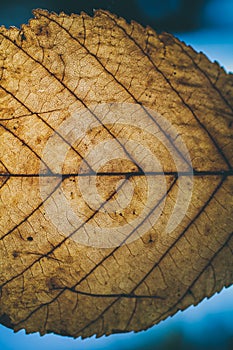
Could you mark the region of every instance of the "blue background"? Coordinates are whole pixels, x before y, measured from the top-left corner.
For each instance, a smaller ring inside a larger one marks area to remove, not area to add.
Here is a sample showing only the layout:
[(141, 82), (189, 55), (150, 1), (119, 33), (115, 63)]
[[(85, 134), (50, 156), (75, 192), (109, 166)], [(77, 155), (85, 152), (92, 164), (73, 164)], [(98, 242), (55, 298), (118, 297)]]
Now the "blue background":
[[(41, 7), (58, 12), (63, 9), (66, 13), (83, 11), (90, 12), (92, 3), (95, 8), (105, 8), (129, 19), (135, 19), (144, 24), (149, 24), (159, 31), (168, 30), (187, 43), (191, 45), (198, 51), (203, 51), (212, 61), (216, 60), (228, 71), (233, 71), (233, 0), (200, 0), (195, 2), (200, 6), (197, 10), (189, 8), (195, 1), (185, 1), (186, 5), (181, 6), (184, 0), (170, 0), (158, 1), (154, 0), (120, 1), (89, 1), (88, 5), (83, 1), (35, 1), (8, 1), (0, 1), (0, 24), (20, 26), (21, 23), (26, 23), (31, 16), (30, 13), (32, 8)], [(197, 350), (206, 349), (233, 350), (233, 286), (205, 301), (196, 307), (191, 307), (184, 312), (180, 312), (148, 330), (143, 332), (114, 335), (97, 339), (93, 337), (85, 340), (77, 339), (76, 340), (51, 334), (41, 337), (37, 334), (27, 335), (22, 330), (16, 334), (11, 330), (0, 325), (0, 350), (32, 349), (36, 350), (85, 349), (118, 349), (127, 350), (131, 349), (158, 350), (173, 349), (180, 350), (184, 349)]]

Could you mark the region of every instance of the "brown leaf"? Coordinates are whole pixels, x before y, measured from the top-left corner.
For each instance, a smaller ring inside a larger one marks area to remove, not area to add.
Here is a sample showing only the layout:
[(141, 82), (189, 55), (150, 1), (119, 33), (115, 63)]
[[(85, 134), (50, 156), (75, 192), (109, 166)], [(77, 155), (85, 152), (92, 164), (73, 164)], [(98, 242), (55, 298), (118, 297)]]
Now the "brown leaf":
[(1, 137), (0, 172), (1, 218), (0, 225), (1, 277), (0, 322), (17, 330), (24, 328), (29, 333), (38, 331), (42, 334), (50, 332), (77, 337), (84, 337), (146, 329), (169, 316), (218, 292), (233, 282), (232, 193), (232, 128), (233, 78), (220, 67), (169, 34), (158, 35), (150, 28), (143, 28), (135, 22), (128, 24), (122, 19), (104, 11), (97, 11), (92, 18), (83, 13), (79, 16), (55, 15), (42, 10), (35, 10), (35, 18), (21, 28), (0, 29), (0, 101)]

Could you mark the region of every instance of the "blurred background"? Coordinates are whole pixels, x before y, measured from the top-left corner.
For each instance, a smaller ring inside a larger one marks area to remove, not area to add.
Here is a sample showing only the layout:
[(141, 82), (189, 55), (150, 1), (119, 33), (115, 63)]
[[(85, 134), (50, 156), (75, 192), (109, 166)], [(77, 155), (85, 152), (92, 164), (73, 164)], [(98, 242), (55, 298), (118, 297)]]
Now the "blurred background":
[(211, 60), (216, 60), (228, 70), (233, 71), (233, 0), (77, 0), (75, 1), (69, 0), (0, 0), (0, 23), (8, 27), (12, 25), (19, 27), (23, 23), (27, 22), (31, 15), (32, 8), (45, 8), (51, 11), (58, 12), (63, 11), (69, 14), (73, 12), (78, 13), (82, 10), (92, 15), (93, 9), (103, 8), (125, 18), (129, 21), (133, 19), (144, 25), (149, 25), (159, 32), (164, 31), (171, 32), (187, 43), (195, 47), (196, 50), (205, 52)]
[[(126, 0), (105, 0), (78, 0), (74, 1), (68, 0), (0, 0), (0, 25), (20, 27), (21, 23), (27, 23), (32, 16), (31, 11), (35, 8), (43, 8), (56, 12), (64, 11), (68, 14), (84, 11), (91, 15), (94, 9), (103, 8), (125, 18), (129, 21), (133, 19), (144, 25), (151, 25), (157, 32), (166, 31), (170, 32), (188, 44), (192, 45), (196, 51), (203, 51), (212, 61), (217, 60), (228, 72), (233, 70), (233, 0)], [(38, 334), (26, 335), (23, 330), (14, 335), (12, 330), (0, 326), (0, 350), (14, 350), (18, 349), (31, 350), (67, 350), (119, 349), (126, 350), (203, 350), (233, 350), (233, 286), (208, 300), (204, 300), (198, 307), (191, 307), (184, 312), (180, 312), (174, 316), (144, 332), (115, 335), (98, 339), (92, 338), (85, 340), (75, 340), (54, 335), (47, 335), (41, 338)]]

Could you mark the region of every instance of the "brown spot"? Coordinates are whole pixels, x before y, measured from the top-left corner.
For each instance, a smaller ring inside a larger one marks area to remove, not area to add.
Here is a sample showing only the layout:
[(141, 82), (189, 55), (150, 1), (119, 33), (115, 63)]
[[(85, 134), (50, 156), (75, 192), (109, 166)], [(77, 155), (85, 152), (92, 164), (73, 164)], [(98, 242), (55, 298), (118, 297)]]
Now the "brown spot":
[(66, 261), (68, 264), (72, 264), (74, 259), (73, 258), (72, 256), (68, 256), (66, 259)]
[(37, 35), (44, 36), (48, 36), (50, 35), (50, 31), (47, 24), (43, 25), (38, 25), (36, 29), (35, 27), (35, 34)]
[(18, 257), (19, 255), (20, 254), (16, 251), (12, 251), (14, 252), (12, 254), (14, 258)]
[(49, 289), (52, 290), (60, 288), (59, 284), (56, 277), (55, 276), (53, 277), (48, 278), (47, 283), (46, 283)]
[(204, 233), (206, 237), (207, 236), (210, 234), (211, 230), (211, 228), (210, 227), (206, 225)]
[(153, 243), (154, 241), (151, 235), (149, 235), (149, 238), (148, 243)]

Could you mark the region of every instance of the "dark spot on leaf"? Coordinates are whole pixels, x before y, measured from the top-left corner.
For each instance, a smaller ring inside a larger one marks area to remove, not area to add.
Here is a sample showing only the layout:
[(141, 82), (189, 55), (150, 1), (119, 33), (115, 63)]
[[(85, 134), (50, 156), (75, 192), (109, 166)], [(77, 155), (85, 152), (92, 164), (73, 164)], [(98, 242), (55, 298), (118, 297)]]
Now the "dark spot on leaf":
[(27, 238), (28, 241), (33, 241), (33, 237), (30, 236), (28, 237)]
[(153, 243), (155, 241), (151, 238), (153, 237), (150, 235), (148, 243)]
[(211, 230), (212, 229), (208, 226), (206, 226), (204, 234), (207, 236), (210, 234)]
[(35, 33), (36, 35), (40, 35), (49, 36), (50, 32), (48, 26), (46, 25), (40, 25), (36, 28)]
[(52, 278), (48, 278), (47, 283), (47, 285), (50, 290), (52, 290), (60, 288), (60, 287), (57, 281), (56, 277), (50, 277)]
[(14, 250), (12, 254), (14, 258), (18, 257), (19, 254), (17, 254), (19, 253), (15, 251)]

